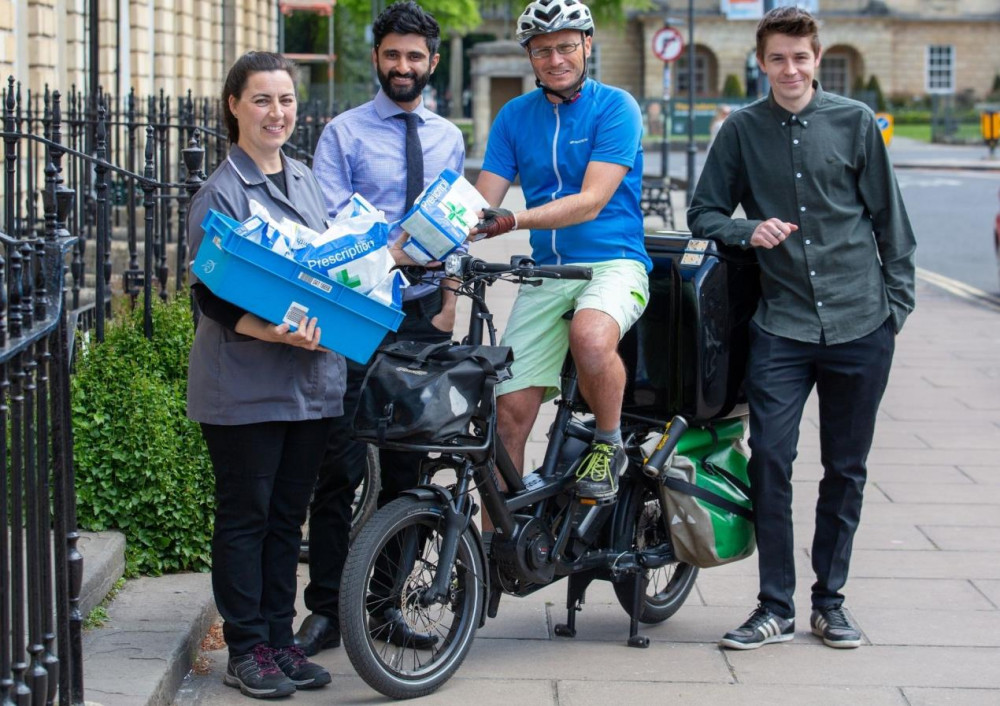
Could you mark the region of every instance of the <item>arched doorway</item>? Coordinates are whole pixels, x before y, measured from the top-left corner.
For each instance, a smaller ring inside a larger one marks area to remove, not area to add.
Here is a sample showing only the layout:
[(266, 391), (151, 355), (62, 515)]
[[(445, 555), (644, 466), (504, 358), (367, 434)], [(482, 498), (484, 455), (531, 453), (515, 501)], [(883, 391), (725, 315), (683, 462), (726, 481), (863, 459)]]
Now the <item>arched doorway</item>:
[[(701, 97), (718, 95), (721, 88), (718, 75), (718, 61), (714, 53), (708, 48), (703, 45), (695, 45), (694, 80), (695, 95)], [(673, 65), (673, 75), (676, 88), (675, 95), (680, 96), (686, 96), (688, 92), (689, 75), (688, 66), (689, 52), (685, 51)]]
[(854, 93), (855, 86), (864, 76), (864, 62), (859, 52), (849, 45), (834, 45), (824, 51), (822, 55), (819, 73), (819, 79), (824, 90), (841, 95), (850, 96)]

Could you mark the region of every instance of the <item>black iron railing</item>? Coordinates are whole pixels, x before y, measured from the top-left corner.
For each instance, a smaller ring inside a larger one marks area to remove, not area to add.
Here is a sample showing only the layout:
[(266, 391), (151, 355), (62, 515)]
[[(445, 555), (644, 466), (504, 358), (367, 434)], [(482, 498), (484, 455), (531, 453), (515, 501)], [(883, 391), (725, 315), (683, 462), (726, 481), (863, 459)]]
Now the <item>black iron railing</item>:
[(3, 205), (3, 230), (0, 234), (0, 463), (0, 640), (0, 702), (10, 703), (83, 703), (80, 598), (83, 564), (77, 548), (69, 396), (69, 362), (64, 280), (66, 254), (75, 243), (66, 226), (75, 195), (63, 184), (59, 95), (54, 93), (43, 136), (20, 133), (15, 92), (5, 90), (3, 129), (4, 152)]

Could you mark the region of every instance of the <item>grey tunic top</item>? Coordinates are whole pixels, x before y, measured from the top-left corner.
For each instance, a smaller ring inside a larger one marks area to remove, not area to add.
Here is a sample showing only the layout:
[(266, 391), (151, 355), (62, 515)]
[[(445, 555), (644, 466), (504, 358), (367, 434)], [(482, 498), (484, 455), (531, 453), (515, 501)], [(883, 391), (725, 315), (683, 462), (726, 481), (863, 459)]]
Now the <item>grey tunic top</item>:
[[(284, 344), (266, 342), (236, 333), (208, 317), (201, 316), (189, 358), (187, 402), (189, 419), (199, 422), (223, 425), (247, 424), (271, 421), (297, 421), (342, 415), (346, 368), (344, 357), (331, 352), (311, 351)], [(204, 235), (201, 223), (210, 208), (240, 220), (250, 217), (249, 202), (253, 199), (265, 206), (276, 221), (286, 217), (321, 232), (326, 229), (326, 210), (319, 186), (309, 169), (299, 162), (282, 155), (287, 185), (287, 197), (263, 174), (246, 152), (234, 144), (228, 157), (205, 182), (192, 201), (188, 221), (188, 235), (193, 262)], [(328, 330), (322, 336), (336, 335), (334, 330)], [(192, 284), (199, 281), (191, 272)]]

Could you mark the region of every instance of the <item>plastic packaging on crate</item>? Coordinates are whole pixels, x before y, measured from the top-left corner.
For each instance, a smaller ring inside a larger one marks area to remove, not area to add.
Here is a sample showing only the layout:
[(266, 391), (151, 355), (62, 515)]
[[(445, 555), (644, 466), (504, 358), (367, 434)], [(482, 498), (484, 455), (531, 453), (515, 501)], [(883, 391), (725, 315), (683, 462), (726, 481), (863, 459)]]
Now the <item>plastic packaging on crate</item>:
[(433, 260), (441, 260), (465, 242), (469, 233), (469, 229), (477, 223), (479, 212), (490, 205), (474, 187), (454, 170), (445, 169), (424, 191), (416, 200), (413, 207), (401, 218), (400, 225), (410, 236), (401, 249), (416, 261), (423, 264)]
[(191, 270), (215, 295), (275, 324), (288, 323), (294, 328), (306, 317), (316, 317), (322, 331), (321, 344), (357, 362), (365, 363), (388, 332), (397, 330), (403, 318), (402, 311), (363, 295), (261, 245), (249, 238), (254, 226), (253, 218), (244, 225), (210, 209), (202, 224), (205, 234)]

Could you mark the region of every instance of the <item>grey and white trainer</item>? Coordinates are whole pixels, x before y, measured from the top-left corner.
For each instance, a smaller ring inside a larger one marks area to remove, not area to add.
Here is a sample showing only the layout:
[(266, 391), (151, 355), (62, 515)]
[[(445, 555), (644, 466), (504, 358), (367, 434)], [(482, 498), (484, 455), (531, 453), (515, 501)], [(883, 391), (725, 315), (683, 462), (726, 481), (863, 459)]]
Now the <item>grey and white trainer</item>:
[(860, 646), (862, 637), (860, 632), (851, 622), (841, 606), (836, 608), (814, 609), (811, 615), (810, 623), (812, 632), (823, 639), (825, 645), (835, 648), (856, 648)]
[(739, 628), (726, 633), (720, 642), (721, 646), (732, 649), (746, 650), (755, 649), (765, 644), (789, 641), (794, 638), (794, 619), (788, 619), (782, 618), (763, 606), (759, 605)]

